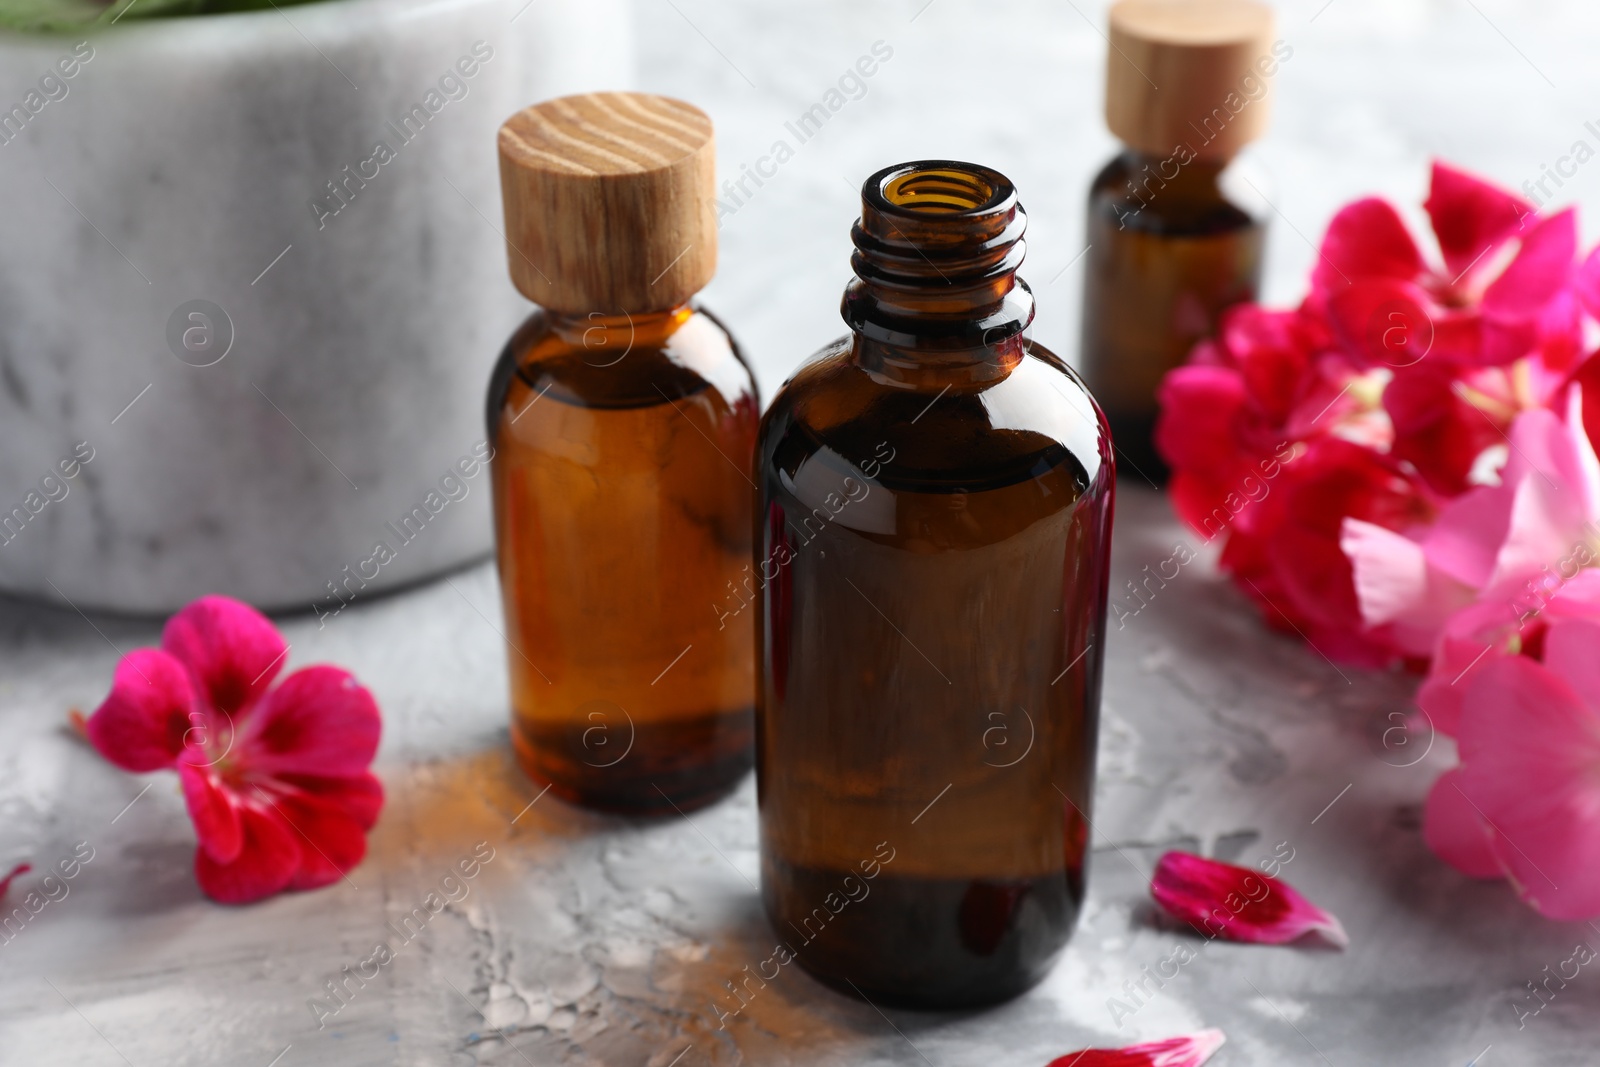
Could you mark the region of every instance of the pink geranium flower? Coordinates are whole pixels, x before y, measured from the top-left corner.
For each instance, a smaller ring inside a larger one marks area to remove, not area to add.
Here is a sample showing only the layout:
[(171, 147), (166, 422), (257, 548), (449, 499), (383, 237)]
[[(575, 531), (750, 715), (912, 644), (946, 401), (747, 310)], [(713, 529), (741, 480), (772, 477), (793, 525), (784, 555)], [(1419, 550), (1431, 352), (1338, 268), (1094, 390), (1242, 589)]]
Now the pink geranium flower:
[(210, 595), (191, 603), (166, 623), (160, 649), (137, 649), (118, 662), (111, 693), (85, 724), (85, 734), (106, 759), (131, 772), (176, 769), (198, 840), (195, 877), (206, 894), (223, 903), (246, 903), (289, 889), (308, 889), (330, 884), (361, 861), (383, 800), (382, 784), (368, 770), (379, 743), (380, 717), (374, 698), (345, 671), (329, 666), (309, 666), (290, 675), (275, 690), (270, 688), (289, 649), (270, 621), (245, 603)]
[(1202, 1067), (1225, 1042), (1225, 1035), (1218, 1029), (1209, 1029), (1192, 1034), (1110, 1050), (1104, 1049), (1087, 1049), (1068, 1054), (1051, 1061), (1046, 1067)]
[(1446, 622), (1435, 650), (1428, 674), (1417, 694), (1417, 703), (1438, 730), (1455, 737), (1469, 683), (1479, 669), (1500, 655), (1524, 655), (1540, 661), (1548, 628), (1566, 619), (1600, 620), (1600, 571), (1591, 567), (1572, 571), (1579, 561), (1600, 562), (1600, 554), (1585, 545), (1567, 567), (1553, 567), (1532, 581), (1514, 598), (1484, 600), (1456, 612)]
[(1600, 521), (1600, 464), (1581, 422), (1581, 400), (1575, 389), (1571, 398), (1572, 417), (1565, 421), (1548, 409), (1536, 409), (1519, 414), (1510, 431), (1508, 458), (1499, 484), (1475, 489), (1447, 504), (1434, 522), (1404, 532), (1354, 516), (1343, 521), (1340, 544), (1352, 565), (1361, 613), (1368, 626), (1387, 628), (1401, 649), (1422, 657), (1432, 652), (1452, 614), (1479, 600), (1513, 603), (1527, 591), (1527, 585), (1594, 544)]
[(1258, 871), (1178, 851), (1169, 851), (1159, 859), (1151, 881), (1151, 895), (1163, 909), (1209, 938), (1268, 944), (1285, 944), (1313, 932), (1337, 947), (1346, 947), (1349, 939), (1336, 917), (1311, 903), (1288, 883)]
[(1438, 161), (1433, 166), (1430, 196), (1425, 204), (1443, 262), (1431, 265), (1394, 208), (1382, 199), (1363, 199), (1343, 208), (1330, 223), (1313, 276), (1310, 305), (1326, 312), (1345, 349), (1377, 366), (1410, 367), (1425, 358), (1467, 365), (1499, 365), (1521, 358), (1536, 348), (1549, 347), (1558, 361), (1575, 355), (1578, 323), (1568, 292), (1576, 263), (1576, 219), (1572, 209), (1541, 219), (1527, 201)]
[(1551, 620), (1542, 637), (1541, 660), (1528, 655), (1495, 655), (1461, 685), (1466, 688), (1457, 733), (1461, 765), (1440, 777), (1429, 794), (1424, 821), (1425, 840), (1436, 853), (1462, 871), (1476, 877), (1507, 876), (1522, 900), (1553, 919), (1578, 920), (1600, 915), (1600, 655), (1600, 618)]

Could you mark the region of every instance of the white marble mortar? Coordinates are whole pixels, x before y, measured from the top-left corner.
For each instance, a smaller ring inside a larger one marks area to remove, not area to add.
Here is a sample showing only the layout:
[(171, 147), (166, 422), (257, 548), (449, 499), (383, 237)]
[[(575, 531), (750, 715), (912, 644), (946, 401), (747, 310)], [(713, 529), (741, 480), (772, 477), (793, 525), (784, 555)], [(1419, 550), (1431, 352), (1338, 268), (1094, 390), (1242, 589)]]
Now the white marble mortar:
[[(629, 84), (632, 52), (625, 0), (336, 0), (257, 13), (124, 23), (79, 40), (0, 33), (0, 164), (0, 589), (101, 609), (164, 612), (203, 592), (225, 592), (274, 609), (334, 605), (329, 582), (347, 597), (419, 579), (479, 556), (490, 547), (487, 474), (445, 480), (482, 438), (487, 374), (508, 333), (529, 308), (506, 281), (493, 131), (509, 113), (551, 94)], [(402, 544), (399, 520), (421, 506), (428, 522)], [(327, 182), (344, 181), (345, 201), (332, 198)], [(400, 129), (414, 104), (427, 116)]]

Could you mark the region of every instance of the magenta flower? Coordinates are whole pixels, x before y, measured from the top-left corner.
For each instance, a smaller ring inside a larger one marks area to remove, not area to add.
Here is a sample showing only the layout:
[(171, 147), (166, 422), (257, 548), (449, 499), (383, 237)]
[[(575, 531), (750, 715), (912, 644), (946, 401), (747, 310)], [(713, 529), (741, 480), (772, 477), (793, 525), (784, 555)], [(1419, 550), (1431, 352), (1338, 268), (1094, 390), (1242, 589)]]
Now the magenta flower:
[(85, 734), (106, 759), (131, 772), (176, 769), (198, 840), (194, 872), (203, 891), (222, 903), (248, 903), (287, 889), (308, 889), (330, 884), (360, 862), (384, 798), (380, 781), (368, 771), (380, 741), (380, 714), (370, 693), (345, 671), (329, 666), (304, 667), (270, 690), (289, 648), (269, 620), (248, 605), (210, 595), (188, 605), (166, 623), (160, 649), (137, 649), (118, 662), (111, 693), (85, 724)]
[(1379, 198), (1362, 199), (1342, 209), (1329, 224), (1312, 279), (1311, 305), (1325, 311), (1348, 352), (1365, 357), (1373, 366), (1411, 367), (1425, 358), (1465, 365), (1501, 365), (1545, 346), (1565, 360), (1576, 354), (1578, 321), (1568, 293), (1576, 267), (1576, 218), (1572, 209), (1541, 219), (1527, 201), (1438, 161), (1433, 166), (1430, 196), (1425, 203), (1443, 262), (1431, 265), (1392, 206)]
[(1192, 1034), (1112, 1050), (1100, 1049), (1087, 1049), (1065, 1055), (1050, 1062), (1046, 1067), (1202, 1067), (1225, 1042), (1225, 1035), (1218, 1029), (1209, 1029)]
[(1340, 949), (1350, 942), (1337, 917), (1309, 902), (1288, 883), (1258, 871), (1178, 851), (1169, 851), (1159, 859), (1151, 881), (1151, 896), (1166, 911), (1210, 938), (1268, 944), (1285, 944), (1313, 932)]
[(1431, 848), (1453, 866), (1476, 878), (1507, 876), (1520, 898), (1548, 918), (1576, 921), (1600, 915), (1600, 655), (1600, 617), (1551, 620), (1543, 634), (1540, 660), (1528, 655), (1496, 655), (1461, 683), (1466, 689), (1456, 736), (1462, 764), (1435, 782), (1425, 808), (1424, 835)]

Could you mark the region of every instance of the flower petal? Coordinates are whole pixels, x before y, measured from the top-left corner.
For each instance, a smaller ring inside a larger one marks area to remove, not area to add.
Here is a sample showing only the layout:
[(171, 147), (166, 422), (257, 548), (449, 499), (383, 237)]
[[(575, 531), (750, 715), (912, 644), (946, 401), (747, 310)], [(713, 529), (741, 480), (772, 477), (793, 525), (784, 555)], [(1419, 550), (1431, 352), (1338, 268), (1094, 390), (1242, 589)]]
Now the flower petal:
[(1586, 311), (1595, 318), (1600, 318), (1600, 245), (1597, 245), (1586, 258), (1576, 274), (1574, 285), (1574, 291)]
[(1586, 919), (1600, 914), (1600, 720), (1600, 713), (1585, 704), (1565, 677), (1525, 656), (1502, 656), (1483, 666), (1473, 679), (1465, 700), (1458, 743), (1461, 759), (1459, 788), (1490, 825), (1494, 852), (1522, 898), (1542, 914), (1555, 919)]
[(212, 860), (220, 864), (232, 864), (239, 856), (244, 844), (244, 832), (239, 811), (231, 797), (205, 766), (181, 761), (178, 769), (184, 797), (200, 846)]
[(1432, 360), (1398, 370), (1383, 393), (1383, 405), (1393, 423), (1394, 439), (1391, 452), (1394, 457), (1415, 467), (1430, 487), (1445, 497), (1456, 497), (1472, 488), (1471, 476), (1478, 459), (1485, 449), (1504, 441), (1503, 428), (1463, 398), (1455, 386), (1463, 377), (1463, 369), (1443, 361)]
[(331, 666), (314, 666), (297, 671), (266, 696), (248, 720), (238, 741), (241, 760), (253, 771), (269, 774), (287, 773), (326, 776), (349, 776), (364, 773), (376, 754), (381, 732), (381, 717), (371, 693), (356, 682), (348, 672)]
[(1236, 370), (1219, 366), (1189, 365), (1170, 372), (1159, 386), (1160, 411), (1155, 430), (1155, 442), (1163, 458), (1175, 470), (1200, 472), (1226, 480), (1226, 474), (1247, 460), (1240, 449), (1234, 427), (1248, 401), (1244, 380)]
[(1060, 1057), (1050, 1062), (1046, 1067), (1202, 1067), (1225, 1042), (1225, 1035), (1219, 1029), (1209, 1029), (1192, 1034), (1110, 1050), (1104, 1049), (1087, 1049)]
[(361, 862), (366, 852), (366, 832), (364, 826), (339, 806), (309, 794), (278, 795), (270, 798), (258, 793), (258, 799), (270, 804), (276, 813), (287, 825), (300, 845), (300, 862), (287, 888), (298, 890), (317, 888), (333, 883)]
[(4, 897), (14, 879), (32, 869), (31, 864), (25, 862), (17, 865), (8, 873), (0, 878), (0, 900)]
[(1250, 868), (1239, 867), (1184, 852), (1170, 851), (1159, 859), (1151, 883), (1151, 895), (1162, 908), (1209, 938), (1268, 944), (1285, 944), (1315, 931), (1326, 941), (1341, 948), (1348, 946), (1348, 938), (1336, 917), (1312, 904), (1287, 883)]
[(1350, 284), (1331, 293), (1327, 302), (1327, 311), (1330, 322), (1345, 351), (1365, 365), (1401, 368), (1415, 366), (1431, 353), (1437, 342), (1437, 320), (1433, 304), (1422, 289), (1407, 279), (1384, 277), (1357, 277)]
[(1470, 686), (1468, 681), (1483, 663), (1489, 662), (1491, 653), (1510, 654), (1517, 652), (1527, 618), (1523, 613), (1526, 609), (1510, 600), (1496, 598), (1471, 604), (1454, 613), (1445, 623), (1433, 652), (1428, 675), (1418, 690), (1416, 701), (1436, 729), (1449, 736), (1457, 736), (1464, 697)]
[(162, 634), (162, 648), (182, 662), (197, 680), (201, 693), (215, 710), (230, 716), (247, 708), (268, 688), (286, 656), (287, 646), (273, 624), (253, 607), (232, 599), (213, 595), (196, 599), (168, 620)]
[(278, 893), (288, 887), (300, 868), (302, 850), (294, 831), (278, 813), (242, 803), (238, 808), (242, 831), (242, 844), (237, 858), (231, 863), (218, 863), (202, 848), (197, 848), (195, 860), (196, 878), (202, 890), (215, 901), (228, 904), (250, 903)]
[(1323, 238), (1312, 279), (1313, 290), (1325, 293), (1334, 292), (1362, 277), (1386, 277), (1409, 281), (1417, 278), (1425, 270), (1423, 258), (1397, 211), (1387, 202), (1377, 198), (1366, 198), (1346, 206), (1333, 217)]
[(1457, 278), (1469, 269), (1489, 258), (1485, 253), (1514, 235), (1526, 217), (1534, 212), (1534, 206), (1525, 200), (1447, 164), (1435, 161), (1433, 165), (1430, 194), (1424, 206), (1430, 217), (1450, 278)]
[(1546, 667), (1565, 680), (1582, 702), (1590, 709), (1600, 709), (1600, 620), (1569, 618), (1554, 618), (1548, 626), (1543, 645), (1543, 662)]
[(1501, 275), (1485, 290), (1482, 305), (1487, 315), (1532, 319), (1558, 293), (1564, 289), (1573, 276), (1577, 247), (1576, 210), (1569, 208), (1553, 216), (1540, 220), (1523, 238), (1516, 256)]
[(385, 798), (381, 781), (370, 772), (352, 777), (333, 778), (287, 774), (277, 776), (276, 782), (290, 791), (305, 794), (317, 802), (331, 807), (352, 819), (365, 829), (371, 829), (376, 822)]
[(1326, 655), (1343, 655), (1346, 648), (1357, 649), (1366, 635), (1350, 560), (1339, 546), (1345, 522), (1352, 517), (1395, 531), (1413, 525), (1419, 504), (1418, 486), (1385, 457), (1360, 445), (1332, 437), (1312, 442), (1298, 461), (1286, 467), (1260, 506), (1271, 516), (1262, 523), (1266, 536), (1263, 550), (1271, 564), (1278, 584), (1290, 601), (1281, 609), (1311, 621), (1319, 631), (1344, 637), (1331, 649), (1316, 634), (1306, 634)]
[(1428, 847), (1443, 860), (1470, 877), (1481, 879), (1499, 879), (1505, 875), (1493, 850), (1490, 827), (1460, 789), (1460, 768), (1454, 768), (1441, 775), (1431, 788), (1424, 809), (1423, 836)]
[(105, 759), (128, 771), (139, 773), (172, 767), (185, 746), (185, 738), (194, 723), (195, 700), (190, 678), (182, 663), (161, 649), (140, 649), (123, 656), (116, 668), (111, 692), (97, 710), (86, 720), (84, 728), (86, 736)]

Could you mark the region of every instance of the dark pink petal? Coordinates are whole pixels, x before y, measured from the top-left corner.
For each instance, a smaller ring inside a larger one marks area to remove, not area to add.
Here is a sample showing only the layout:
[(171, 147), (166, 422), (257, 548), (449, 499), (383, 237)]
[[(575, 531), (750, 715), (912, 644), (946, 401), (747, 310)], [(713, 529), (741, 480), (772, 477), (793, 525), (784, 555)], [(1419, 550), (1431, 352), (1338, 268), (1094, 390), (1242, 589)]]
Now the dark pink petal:
[(381, 781), (370, 772), (347, 778), (330, 778), (287, 774), (276, 776), (275, 783), (291, 794), (303, 794), (322, 804), (332, 807), (361, 825), (363, 829), (371, 829), (376, 822), (384, 801), (384, 791)]
[(1343, 949), (1349, 940), (1337, 918), (1309, 902), (1287, 883), (1250, 868), (1240, 867), (1173, 850), (1160, 857), (1151, 882), (1151, 895), (1162, 908), (1209, 938), (1268, 944), (1288, 943), (1314, 931), (1326, 941)]
[(1566, 371), (1576, 366), (1583, 356), (1583, 308), (1570, 288), (1559, 293), (1546, 304), (1539, 317), (1537, 325), (1539, 356), (1546, 371)]
[(194, 724), (195, 699), (188, 672), (177, 659), (158, 649), (138, 649), (123, 657), (116, 667), (111, 694), (85, 722), (85, 735), (104, 758), (126, 770), (139, 773), (171, 767), (184, 748), (186, 736)]
[(258, 793), (258, 799), (271, 805), (274, 811), (289, 827), (300, 845), (300, 863), (288, 885), (290, 889), (303, 890), (317, 888), (333, 883), (361, 862), (366, 850), (365, 828), (338, 806), (307, 794), (269, 796)]
[(1574, 282), (1574, 292), (1586, 311), (1593, 317), (1600, 318), (1600, 246), (1596, 246), (1584, 260), (1576, 275)]
[(1089, 1049), (1065, 1055), (1050, 1062), (1046, 1067), (1202, 1067), (1225, 1042), (1225, 1035), (1218, 1029), (1209, 1029), (1193, 1034), (1111, 1050), (1103, 1049)]
[(1504, 442), (1504, 428), (1464, 399), (1455, 387), (1462, 375), (1461, 369), (1444, 362), (1430, 360), (1396, 370), (1383, 396), (1383, 404), (1392, 421), (1395, 437), (1390, 451), (1394, 457), (1413, 466), (1429, 487), (1447, 498), (1457, 496), (1471, 488), (1470, 475), (1479, 456), (1487, 447)]
[(251, 903), (277, 893), (288, 887), (299, 871), (302, 851), (297, 834), (278, 813), (249, 804), (239, 805), (243, 836), (243, 842), (237, 859), (231, 863), (221, 864), (212, 859), (203, 848), (197, 849), (195, 861), (196, 878), (202, 890), (212, 899), (229, 904)]
[(1286, 419), (1297, 396), (1313, 350), (1303, 316), (1299, 311), (1273, 311), (1249, 303), (1236, 306), (1224, 314), (1219, 333), (1232, 363), (1242, 376), (1251, 400), (1267, 421), (1280, 424)]
[[(1459, 788), (1489, 825), (1494, 853), (1522, 899), (1547, 917), (1574, 921), (1600, 915), (1600, 712), (1586, 704), (1574, 685), (1588, 686), (1585, 677), (1569, 678), (1525, 656), (1497, 657), (1478, 671), (1465, 700), (1458, 743), (1461, 760)], [(1571, 665), (1574, 655), (1593, 657), (1600, 625), (1569, 621), (1576, 649), (1556, 653), (1558, 664)], [(1546, 642), (1561, 641), (1554, 626)]]
[(1178, 470), (1196, 470), (1208, 473), (1229, 471), (1245, 460), (1233, 427), (1248, 399), (1243, 378), (1234, 369), (1212, 366), (1185, 366), (1168, 373), (1159, 387), (1160, 411), (1155, 432), (1157, 447), (1169, 465)]
[(1430, 790), (1424, 810), (1423, 836), (1428, 847), (1443, 860), (1470, 877), (1481, 879), (1497, 879), (1505, 876), (1492, 847), (1490, 828), (1462, 791), (1460, 785), (1460, 769), (1456, 768), (1443, 773)]
[(1572, 277), (1577, 249), (1576, 210), (1569, 208), (1540, 222), (1522, 238), (1521, 247), (1512, 262), (1484, 293), (1482, 304), (1486, 314), (1531, 319), (1568, 284)]
[[(1279, 585), (1290, 601), (1281, 609), (1314, 623), (1319, 630), (1355, 636), (1366, 630), (1350, 561), (1341, 545), (1346, 518), (1359, 519), (1390, 530), (1406, 529), (1415, 522), (1420, 503), (1417, 485), (1386, 456), (1346, 440), (1327, 438), (1311, 442), (1298, 461), (1285, 469), (1263, 501), (1261, 508), (1272, 516), (1269, 527), (1273, 532), (1262, 549)], [(1329, 656), (1338, 654), (1318, 640), (1318, 646)]]
[(178, 767), (184, 798), (201, 848), (218, 864), (230, 864), (238, 858), (243, 847), (244, 830), (239, 811), (229, 794), (206, 766), (183, 761)]
[(1579, 413), (1580, 421), (1591, 442), (1600, 442), (1600, 351), (1590, 353), (1571, 372), (1571, 384), (1580, 396)]
[(1349, 285), (1331, 292), (1326, 305), (1330, 323), (1343, 348), (1365, 366), (1410, 367), (1418, 364), (1433, 352), (1437, 344), (1438, 327), (1434, 304), (1425, 291), (1408, 279), (1385, 277), (1357, 277)]
[(1535, 209), (1529, 202), (1447, 164), (1436, 161), (1433, 165), (1430, 195), (1424, 205), (1428, 213), (1451, 279), (1490, 258), (1486, 252), (1514, 235), (1523, 222)]
[(1368, 198), (1349, 204), (1334, 216), (1324, 236), (1312, 280), (1313, 290), (1329, 294), (1363, 277), (1382, 277), (1411, 281), (1421, 275), (1425, 267), (1424, 260), (1398, 213), (1388, 202), (1375, 198)]
[(14, 879), (32, 869), (30, 864), (26, 863), (17, 864), (9, 873), (0, 878), (0, 900), (4, 897)]
[(170, 619), (163, 630), (162, 647), (186, 665), (197, 681), (202, 695), (215, 710), (231, 716), (247, 708), (266, 690), (286, 659), (287, 646), (271, 622), (253, 607), (229, 598), (212, 595), (193, 601)]
[(364, 773), (376, 754), (381, 732), (381, 717), (371, 693), (356, 682), (348, 672), (329, 666), (314, 666), (297, 671), (264, 698), (249, 719), (237, 742), (240, 760), (255, 773), (348, 776)]

